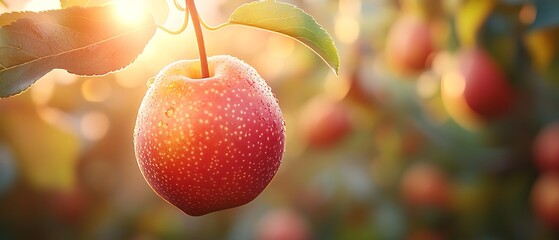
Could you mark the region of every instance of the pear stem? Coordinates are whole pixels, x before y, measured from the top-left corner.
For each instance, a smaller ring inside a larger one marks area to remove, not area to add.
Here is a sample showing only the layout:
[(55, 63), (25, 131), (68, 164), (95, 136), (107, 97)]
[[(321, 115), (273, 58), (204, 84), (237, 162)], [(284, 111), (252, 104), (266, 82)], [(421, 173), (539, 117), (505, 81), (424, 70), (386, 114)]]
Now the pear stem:
[(190, 13), (194, 28), (196, 36), (199, 51), (199, 55), (201, 64), (201, 68), (202, 78), (206, 78), (210, 77), (209, 72), (207, 56), (204, 42), (203, 35), (201, 27), (200, 18), (195, 5), (194, 0), (185, 0), (186, 5)]

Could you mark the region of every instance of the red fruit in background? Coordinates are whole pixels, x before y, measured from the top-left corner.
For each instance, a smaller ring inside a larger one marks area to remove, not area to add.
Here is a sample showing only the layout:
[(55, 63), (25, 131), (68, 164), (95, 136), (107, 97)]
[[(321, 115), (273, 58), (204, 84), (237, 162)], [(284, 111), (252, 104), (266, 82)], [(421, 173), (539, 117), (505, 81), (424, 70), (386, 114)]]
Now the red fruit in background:
[(461, 54), (459, 62), (460, 72), (464, 78), (465, 84), (464, 97), (467, 104), (471, 109), (482, 117), (489, 119), (500, 116), (507, 112), (513, 103), (513, 91), (505, 75), (499, 67), (491, 58), (487, 53), (480, 49), (473, 49), (465, 52)]
[(554, 171), (559, 173), (559, 123), (552, 123), (541, 130), (534, 142), (533, 149), (534, 159), (538, 167), (542, 171)]
[(441, 83), (441, 97), (445, 110), (451, 118), (462, 127), (471, 131), (478, 131), (483, 125), (484, 121), (480, 115), (469, 107), (465, 99), (464, 93), (465, 85), (465, 80), (462, 75), (457, 69), (446, 73), (442, 76)]
[(416, 74), (424, 70), (429, 65), (428, 62), (430, 56), (434, 50), (434, 41), (431, 35), (430, 27), (428, 22), (418, 17), (410, 15), (401, 15), (392, 26), (387, 36), (385, 53), (387, 58), (388, 63), (393, 69), (393, 70), (403, 74)]
[(255, 239), (260, 240), (307, 240), (311, 239), (310, 228), (308, 222), (304, 218), (294, 211), (286, 209), (276, 209), (265, 214), (259, 221)]
[(135, 152), (141, 172), (149, 184), (157, 194), (189, 215), (197, 216), (220, 210), (239, 206), (248, 203), (258, 196), (269, 183), (279, 168), (285, 145), (285, 128), (282, 114), (276, 99), (265, 82), (252, 67), (236, 58), (228, 56), (217, 56), (209, 58), (210, 78), (200, 79), (200, 61), (178, 61), (166, 67), (158, 74), (146, 93), (139, 110), (134, 136)]
[(348, 109), (343, 103), (328, 99), (324, 97), (319, 96), (310, 100), (302, 109), (300, 117), (300, 124), (302, 136), (304, 136), (308, 142), (309, 146), (317, 148), (328, 148), (340, 142), (351, 130), (351, 121)]
[(543, 174), (539, 176), (534, 185), (532, 191), (532, 203), (535, 213), (540, 219), (551, 227), (559, 229), (559, 173), (553, 173), (549, 172)]
[(401, 190), (404, 200), (411, 206), (447, 206), (450, 200), (450, 190), (451, 190), (448, 178), (442, 171), (435, 166), (427, 164), (420, 164), (409, 167), (404, 173), (401, 182)]

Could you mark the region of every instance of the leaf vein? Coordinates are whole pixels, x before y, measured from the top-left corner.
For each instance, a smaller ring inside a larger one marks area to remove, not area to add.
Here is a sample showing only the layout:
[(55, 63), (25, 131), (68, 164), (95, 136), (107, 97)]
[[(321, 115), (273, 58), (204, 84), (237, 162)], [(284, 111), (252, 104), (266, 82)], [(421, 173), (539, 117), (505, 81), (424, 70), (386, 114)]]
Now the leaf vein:
[(40, 57), (36, 55), (19, 47), (15, 46), (7, 45), (3, 46), (0, 46), (0, 48), (8, 48), (15, 49), (23, 53), (31, 56), (35, 58), (39, 58)]
[(134, 32), (141, 31), (147, 28), (152, 27), (152, 25), (146, 25), (126, 32), (100, 41), (95, 42), (91, 44), (88, 44), (84, 46), (67, 51), (63, 51), (59, 53), (49, 55), (41, 57), (19, 64), (3, 69), (0, 73), (3, 72), (7, 71), (36, 62), (42, 60), (51, 58), (55, 58), (60, 56), (78, 51), (86, 49), (86, 48), (94, 46), (114, 40), (132, 33)]

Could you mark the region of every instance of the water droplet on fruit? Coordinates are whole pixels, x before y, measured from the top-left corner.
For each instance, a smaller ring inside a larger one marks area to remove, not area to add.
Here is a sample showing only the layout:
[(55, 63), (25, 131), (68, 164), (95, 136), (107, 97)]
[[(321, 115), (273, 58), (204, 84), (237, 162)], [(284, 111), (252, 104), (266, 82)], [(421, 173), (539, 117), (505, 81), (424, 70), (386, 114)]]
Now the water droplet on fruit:
[(148, 79), (146, 84), (147, 84), (148, 89), (153, 83), (154, 83), (155, 79), (156, 78), (152, 77)]
[(166, 110), (165, 115), (170, 118), (173, 117), (174, 113), (175, 113), (175, 109), (172, 107), (170, 107)]
[(255, 82), (250, 78), (247, 78), (246, 80), (249, 85), (250, 86), (254, 86)]
[(176, 86), (175, 82), (173, 82), (169, 83), (166, 87), (168, 89), (174, 89)]
[(168, 126), (168, 124), (162, 121), (159, 121), (158, 124), (158, 126), (164, 128), (165, 130)]

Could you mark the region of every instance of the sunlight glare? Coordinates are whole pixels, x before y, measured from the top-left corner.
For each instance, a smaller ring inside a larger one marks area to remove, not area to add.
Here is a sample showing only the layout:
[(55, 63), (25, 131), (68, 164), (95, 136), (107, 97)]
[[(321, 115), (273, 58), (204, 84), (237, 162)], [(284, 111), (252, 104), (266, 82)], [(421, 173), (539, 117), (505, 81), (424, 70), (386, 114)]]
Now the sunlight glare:
[(90, 78), (82, 82), (81, 90), (83, 96), (87, 101), (94, 102), (100, 102), (104, 101), (110, 97), (112, 90), (111, 85), (106, 81), (100, 79), (94, 78)]
[(116, 6), (116, 13), (122, 23), (127, 24), (132, 24), (137, 23), (141, 21), (143, 17), (143, 12), (144, 8), (143, 7), (145, 3), (144, 1), (124, 0), (116, 0), (114, 2)]
[(33, 0), (35, 1), (31, 1), (25, 5), (25, 10), (32, 11), (42, 11), (47, 10), (56, 9), (60, 7), (60, 2), (55, 0)]

